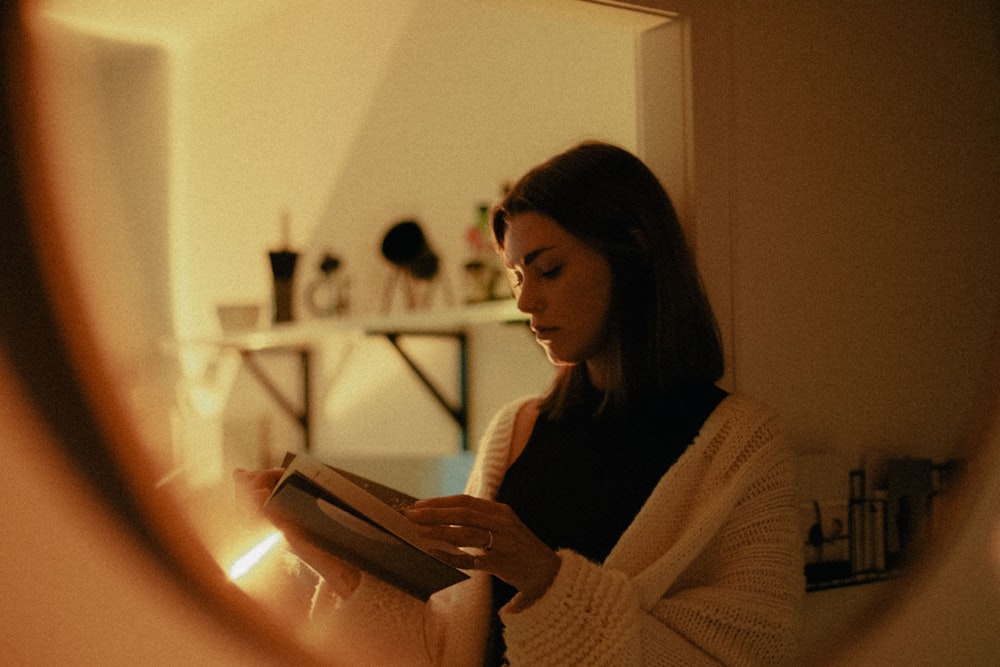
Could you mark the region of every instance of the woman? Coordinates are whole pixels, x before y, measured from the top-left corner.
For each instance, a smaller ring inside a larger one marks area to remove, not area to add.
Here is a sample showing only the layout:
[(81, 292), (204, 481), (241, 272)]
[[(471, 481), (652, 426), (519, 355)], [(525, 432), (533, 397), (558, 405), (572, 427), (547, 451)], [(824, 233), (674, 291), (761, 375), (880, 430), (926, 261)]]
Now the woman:
[[(511, 403), (495, 417), (482, 440), (465, 495), (420, 501), (407, 515), (429, 534), (468, 549), (468, 557), (452, 557), (453, 565), (476, 571), (472, 579), (438, 593), (426, 604), (391, 605), (393, 594), (347, 568), (331, 564), (328, 580), (339, 582), (340, 597), (317, 596), (317, 618), (369, 648), (390, 645), (403, 657), (434, 664), (589, 665), (774, 665), (790, 658), (798, 630), (797, 615), (804, 588), (791, 456), (773, 414), (755, 403), (717, 388), (724, 364), (717, 328), (670, 200), (653, 174), (633, 155), (612, 145), (586, 142), (533, 169), (512, 188), (492, 216), (492, 232), (512, 282), (519, 309), (529, 315), (533, 333), (559, 371), (547, 395)], [(366, 618), (379, 627), (377, 637), (361, 629)]]

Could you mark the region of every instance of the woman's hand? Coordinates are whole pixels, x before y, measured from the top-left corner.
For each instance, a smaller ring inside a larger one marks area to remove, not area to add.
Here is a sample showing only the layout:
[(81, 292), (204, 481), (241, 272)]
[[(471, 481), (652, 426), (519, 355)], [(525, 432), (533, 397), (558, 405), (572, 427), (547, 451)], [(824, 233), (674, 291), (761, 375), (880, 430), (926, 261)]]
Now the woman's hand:
[[(290, 551), (304, 561), (320, 575), (335, 594), (343, 598), (348, 598), (360, 582), (361, 572), (358, 568), (315, 546), (308, 539), (286, 531), (285, 535)], [(284, 472), (280, 467), (256, 471), (237, 469), (233, 471), (233, 477), (237, 502), (248, 512), (258, 514)]]
[(349, 598), (360, 583), (362, 574), (359, 568), (316, 546), (306, 538), (301, 538), (292, 533), (286, 533), (290, 551), (307, 564), (324, 580), (332, 593), (343, 599)]
[(259, 512), (284, 472), (283, 468), (272, 468), (263, 470), (250, 471), (243, 469), (235, 469), (232, 474), (235, 487), (235, 495), (237, 503), (242, 509), (254, 513)]
[(481, 555), (455, 556), (440, 554), (441, 559), (458, 568), (479, 570), (491, 573), (512, 586), (522, 594), (522, 606), (526, 606), (543, 595), (555, 578), (561, 564), (559, 556), (529, 530), (506, 504), (465, 495), (418, 500), (406, 514), (409, 519), (420, 525), (427, 536), (446, 541), (460, 547), (481, 549)]

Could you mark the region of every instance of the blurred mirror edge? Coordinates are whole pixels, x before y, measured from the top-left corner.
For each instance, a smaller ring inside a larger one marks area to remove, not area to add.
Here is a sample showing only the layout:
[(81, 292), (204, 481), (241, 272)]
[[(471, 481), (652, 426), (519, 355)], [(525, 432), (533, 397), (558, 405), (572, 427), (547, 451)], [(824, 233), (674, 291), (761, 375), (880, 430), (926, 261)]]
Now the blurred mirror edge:
[(0, 233), (5, 281), (0, 293), (0, 402), (5, 406), (0, 424), (7, 468), (2, 498), (6, 513), (0, 531), (5, 548), (4, 643), (14, 659), (46, 664), (126, 664), (141, 656), (145, 664), (209, 663), (214, 664), (321, 664), (270, 615), (225, 577), (172, 495), (157, 492), (156, 483), (162, 472), (153, 460), (102, 349), (88, 320), (59, 229), (64, 223), (52, 177), (41, 156), (29, 47), (17, 26), (16, 3), (6, 3), (3, 15), (3, 104), (0, 165), (4, 185)]

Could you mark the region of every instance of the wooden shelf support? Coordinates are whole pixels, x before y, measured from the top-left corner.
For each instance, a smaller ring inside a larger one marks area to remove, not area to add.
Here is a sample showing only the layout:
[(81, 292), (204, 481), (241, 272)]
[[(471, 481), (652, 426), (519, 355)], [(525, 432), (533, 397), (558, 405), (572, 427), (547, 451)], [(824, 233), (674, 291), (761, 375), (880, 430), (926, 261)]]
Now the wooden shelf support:
[[(459, 427), (461, 436), (461, 451), (467, 451), (469, 447), (468, 438), (468, 352), (467, 337), (464, 332), (413, 331), (404, 333), (394, 332), (381, 332), (393, 347), (435, 399), (453, 419)], [(400, 344), (399, 339), (403, 335), (408, 336), (433, 337), (446, 337), (455, 339), (459, 346), (459, 398), (458, 405), (454, 405), (447, 400), (428, 375), (405, 350)]]
[[(304, 346), (292, 348), (266, 348), (258, 350), (244, 348), (239, 350), (245, 367), (283, 412), (302, 428), (304, 450), (309, 453), (312, 443), (311, 394), (311, 362), (312, 352), (311, 348)], [(295, 406), (293, 400), (288, 398), (278, 385), (256, 360), (256, 355), (264, 352), (275, 353), (292, 353), (298, 355), (299, 363), (301, 399), (301, 408)]]

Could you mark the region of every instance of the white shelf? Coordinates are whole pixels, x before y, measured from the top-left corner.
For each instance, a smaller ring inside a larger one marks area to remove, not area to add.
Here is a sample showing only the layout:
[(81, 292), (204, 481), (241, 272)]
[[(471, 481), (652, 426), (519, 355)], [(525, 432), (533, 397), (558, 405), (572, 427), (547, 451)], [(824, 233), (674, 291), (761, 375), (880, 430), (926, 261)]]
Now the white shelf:
[[(245, 366), (285, 413), (302, 427), (306, 451), (310, 449), (312, 438), (311, 394), (311, 360), (314, 351), (323, 341), (339, 334), (385, 336), (435, 398), (456, 422), (461, 431), (464, 451), (467, 447), (467, 350), (465, 333), (473, 326), (494, 323), (525, 322), (529, 318), (518, 310), (512, 298), (456, 308), (406, 312), (358, 317), (310, 319), (213, 337), (196, 337), (168, 341), (165, 346), (176, 350), (197, 346), (209, 346), (219, 351), (230, 350), (239, 352)], [(459, 341), (459, 373), (460, 395), (458, 405), (453, 405), (443, 397), (437, 387), (409, 355), (396, 341), (397, 337), (406, 335), (423, 336), (453, 336)], [(257, 353), (292, 353), (300, 359), (301, 405), (297, 405), (256, 361)]]
[(337, 333), (360, 332), (370, 334), (460, 333), (472, 326), (491, 323), (522, 322), (527, 321), (527, 316), (519, 311), (513, 298), (453, 308), (348, 317), (315, 318), (286, 323), (279, 323), (266, 327), (212, 337), (197, 337), (172, 341), (177, 345), (207, 345), (251, 351), (280, 348), (311, 347)]

